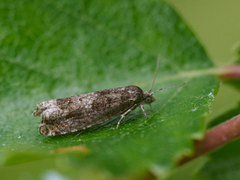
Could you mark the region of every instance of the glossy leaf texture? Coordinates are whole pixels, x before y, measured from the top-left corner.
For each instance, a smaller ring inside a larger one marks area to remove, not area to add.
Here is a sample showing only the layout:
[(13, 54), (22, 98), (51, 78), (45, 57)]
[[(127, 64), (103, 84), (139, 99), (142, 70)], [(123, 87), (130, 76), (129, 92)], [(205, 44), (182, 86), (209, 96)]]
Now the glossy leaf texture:
[[(12, 0), (0, 3), (0, 80), (1, 84), (0, 91), (0, 162), (2, 166), (19, 164), (44, 159), (48, 162), (53, 158), (58, 167), (70, 169), (66, 174), (70, 172), (90, 172), (94, 170), (103, 175), (116, 176), (138, 176), (149, 171), (158, 176), (165, 176), (174, 166), (179, 157), (192, 151), (192, 138), (202, 138), (205, 129), (204, 120), (217, 93), (219, 84), (215, 76), (211, 75), (208, 70), (214, 66), (208, 57), (202, 46), (189, 28), (175, 11), (165, 1), (144, 1), (140, 0), (130, 1), (63, 1), (36, 1)], [(179, 88), (166, 89), (155, 94), (157, 101), (152, 104), (152, 110), (145, 105), (146, 113), (152, 117), (148, 120), (139, 108), (130, 113), (121, 124), (118, 133), (115, 129), (120, 116), (85, 131), (80, 136), (75, 137), (76, 133), (54, 137), (41, 136), (38, 131), (39, 118), (35, 118), (31, 114), (38, 102), (81, 94), (99, 90), (130, 85), (136, 85), (145, 90), (149, 89), (154, 75), (158, 54), (162, 58), (153, 90), (167, 86), (187, 84)], [(88, 153), (70, 147), (77, 146), (86, 148)], [(58, 154), (58, 149), (68, 147), (68, 152)], [(35, 167), (30, 163), (30, 167)]]

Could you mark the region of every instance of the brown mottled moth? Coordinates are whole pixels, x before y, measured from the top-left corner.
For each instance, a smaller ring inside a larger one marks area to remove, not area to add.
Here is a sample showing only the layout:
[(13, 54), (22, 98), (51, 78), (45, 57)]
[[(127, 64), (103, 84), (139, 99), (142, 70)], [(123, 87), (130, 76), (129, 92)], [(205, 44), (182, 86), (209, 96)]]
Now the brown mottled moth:
[(121, 114), (121, 117), (117, 125), (116, 130), (118, 130), (120, 123), (125, 116), (137, 107), (140, 106), (144, 114), (147, 118), (151, 118), (145, 112), (143, 104), (150, 104), (156, 100), (152, 95), (160, 90), (168, 88), (179, 87), (185, 84), (177, 86), (173, 86), (161, 88), (153, 92), (151, 92), (156, 76), (159, 62), (158, 62), (153, 81), (150, 90), (144, 91), (137, 86), (133, 86), (119, 87), (111, 89), (108, 89), (70, 97), (51, 100), (42, 102), (37, 104), (37, 109), (33, 112), (33, 116), (41, 116), (41, 123), (39, 129), (40, 134), (45, 135), (52, 136), (70, 133), (85, 129), (90, 127), (104, 122), (116, 116)]

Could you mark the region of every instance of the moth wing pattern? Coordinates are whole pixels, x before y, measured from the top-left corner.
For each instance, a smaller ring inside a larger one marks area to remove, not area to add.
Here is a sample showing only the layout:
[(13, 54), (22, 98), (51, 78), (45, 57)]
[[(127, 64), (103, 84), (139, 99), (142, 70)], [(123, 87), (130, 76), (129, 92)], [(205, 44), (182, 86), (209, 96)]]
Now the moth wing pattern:
[(37, 108), (33, 113), (34, 116), (40, 116), (42, 120), (39, 128), (39, 132), (44, 135), (56, 135), (65, 134), (85, 129), (90, 127), (101, 123), (113, 118), (114, 117), (125, 112), (130, 108), (134, 106), (139, 105), (143, 97), (143, 93), (142, 89), (136, 86), (127, 86), (125, 87), (120, 87), (111, 89), (107, 89), (86, 94), (74, 96), (66, 98), (56, 99), (43, 102), (37, 104)]

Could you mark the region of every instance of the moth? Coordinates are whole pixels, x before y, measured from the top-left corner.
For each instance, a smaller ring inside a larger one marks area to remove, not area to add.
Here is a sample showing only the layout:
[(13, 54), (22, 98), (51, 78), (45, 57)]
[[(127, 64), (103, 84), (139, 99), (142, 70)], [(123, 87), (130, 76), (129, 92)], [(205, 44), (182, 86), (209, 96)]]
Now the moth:
[(151, 85), (150, 90), (144, 91), (137, 86), (132, 85), (124, 87), (120, 87), (98, 91), (80, 95), (46, 101), (38, 103), (37, 107), (33, 113), (33, 116), (37, 116), (41, 117), (41, 122), (39, 126), (39, 130), (40, 134), (50, 136), (60, 135), (78, 131), (83, 130), (90, 127), (104, 122), (113, 118), (118, 115), (121, 115), (121, 117), (117, 124), (116, 130), (118, 130), (120, 124), (123, 118), (133, 110), (140, 106), (141, 109), (146, 117), (150, 118), (146, 113), (143, 104), (147, 104), (151, 106), (151, 103), (157, 99), (153, 97), (153, 94), (159, 91), (167, 88), (171, 88), (183, 86), (186, 83), (176, 86), (172, 86), (161, 88), (153, 92), (151, 92), (158, 71), (159, 61), (158, 62), (153, 81)]

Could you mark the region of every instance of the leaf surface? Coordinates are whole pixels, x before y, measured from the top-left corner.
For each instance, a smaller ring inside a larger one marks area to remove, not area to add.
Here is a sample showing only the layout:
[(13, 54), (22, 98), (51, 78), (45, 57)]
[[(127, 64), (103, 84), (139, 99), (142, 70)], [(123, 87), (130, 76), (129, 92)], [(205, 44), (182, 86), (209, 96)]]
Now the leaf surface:
[[(209, 59), (205, 51), (191, 31), (178, 15), (166, 2), (158, 1), (56, 1), (11, 1), (1, 3), (0, 20), (0, 83), (0, 138), (1, 154), (0, 161), (1, 165), (12, 165), (42, 159), (48, 159), (53, 157), (61, 162), (62, 166), (75, 167), (82, 169), (94, 169), (117, 176), (143, 173), (149, 170), (157, 175), (164, 175), (174, 167), (177, 159), (183, 154), (190, 153), (192, 149), (192, 138), (201, 138), (205, 130), (204, 119), (208, 113), (212, 102), (218, 90), (219, 83), (214, 76), (208, 73), (208, 69), (212, 68), (213, 64)], [(157, 100), (152, 105), (152, 111), (145, 105), (146, 113), (152, 117), (148, 120), (138, 108), (128, 115), (121, 124), (118, 132), (115, 131), (119, 116), (100, 125), (88, 129), (79, 136), (75, 137), (76, 133), (54, 137), (41, 136), (38, 132), (38, 124), (41, 120), (31, 115), (36, 103), (52, 99), (66, 97), (104, 89), (125, 86), (133, 84), (140, 87), (144, 90), (148, 90), (153, 79), (157, 58), (160, 53), (161, 57), (160, 66), (153, 90), (166, 86), (179, 85), (185, 82), (185, 86), (169, 89), (156, 93)], [(90, 151), (87, 155), (80, 151), (70, 150), (74, 146), (83, 146)], [(63, 147), (70, 147), (69, 152), (64, 155), (53, 153)]]

